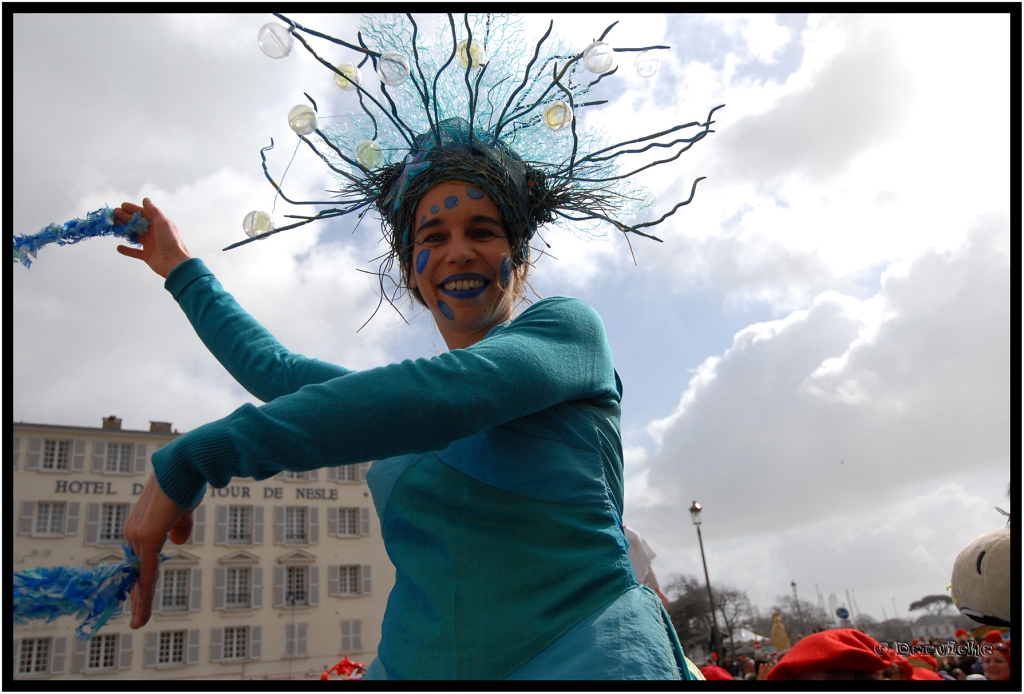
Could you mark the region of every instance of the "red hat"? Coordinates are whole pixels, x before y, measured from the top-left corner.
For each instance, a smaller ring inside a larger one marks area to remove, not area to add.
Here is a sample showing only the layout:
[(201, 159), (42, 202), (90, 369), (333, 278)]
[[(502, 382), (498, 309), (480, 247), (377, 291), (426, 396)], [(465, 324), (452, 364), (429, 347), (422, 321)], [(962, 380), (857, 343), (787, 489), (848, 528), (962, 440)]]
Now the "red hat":
[(962, 636), (966, 637), (968, 634), (966, 630), (962, 628), (960, 628), (955, 632), (955, 636), (957, 637), (961, 637)]
[(791, 680), (803, 673), (817, 670), (844, 669), (868, 671), (874, 673), (887, 667), (893, 662), (884, 648), (871, 637), (857, 630), (845, 628), (814, 633), (805, 637), (792, 646), (769, 673), (766, 679), (773, 680)]
[(922, 667), (913, 667), (913, 676), (909, 679), (916, 680), (942, 680), (944, 678), (936, 672)]
[(915, 668), (925, 668), (929, 669), (933, 672), (937, 670), (937, 663), (935, 659), (932, 655), (925, 653), (911, 653), (907, 660)]
[(984, 637), (984, 642), (993, 644), (997, 643), (1001, 643), (1003, 639), (1003, 634), (998, 630), (994, 629), (987, 632)]
[(710, 665), (699, 668), (706, 680), (733, 680), (733, 676), (728, 671), (721, 667), (713, 665)]

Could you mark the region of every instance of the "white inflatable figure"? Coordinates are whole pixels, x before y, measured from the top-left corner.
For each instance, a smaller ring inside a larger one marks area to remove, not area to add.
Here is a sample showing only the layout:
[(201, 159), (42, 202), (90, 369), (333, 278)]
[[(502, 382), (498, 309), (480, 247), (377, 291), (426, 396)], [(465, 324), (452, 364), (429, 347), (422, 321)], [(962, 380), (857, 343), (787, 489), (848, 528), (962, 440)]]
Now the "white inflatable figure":
[(961, 613), (979, 623), (993, 626), (1010, 627), (1010, 528), (1004, 528), (980, 536), (967, 545), (960, 553), (954, 564), (950, 589), (953, 600)]

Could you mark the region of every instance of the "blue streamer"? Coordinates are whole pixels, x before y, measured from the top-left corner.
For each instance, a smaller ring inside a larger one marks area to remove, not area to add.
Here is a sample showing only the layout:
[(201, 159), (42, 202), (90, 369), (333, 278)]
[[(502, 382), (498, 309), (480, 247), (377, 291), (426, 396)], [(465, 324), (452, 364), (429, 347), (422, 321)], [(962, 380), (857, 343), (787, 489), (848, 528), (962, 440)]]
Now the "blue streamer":
[[(62, 616), (84, 617), (83, 621), (76, 629), (78, 640), (89, 640), (111, 619), (121, 615), (124, 603), (139, 577), (139, 560), (127, 544), (121, 544), (127, 558), (118, 564), (104, 564), (93, 567), (41, 567), (14, 574), (14, 610), (14, 625), (20, 625), (34, 620), (45, 619), (48, 623)], [(169, 557), (161, 553), (160, 560), (165, 560)]]
[(30, 256), (36, 259), (38, 250), (44, 246), (53, 243), (61, 245), (73, 244), (88, 238), (111, 235), (125, 239), (135, 245), (141, 245), (141, 236), (147, 232), (150, 222), (141, 216), (141, 212), (136, 212), (127, 224), (116, 224), (113, 215), (113, 211), (108, 205), (103, 208), (89, 213), (87, 217), (70, 220), (61, 225), (51, 224), (36, 234), (24, 236), (13, 236), (13, 261), (22, 263), (27, 268), (31, 266)]

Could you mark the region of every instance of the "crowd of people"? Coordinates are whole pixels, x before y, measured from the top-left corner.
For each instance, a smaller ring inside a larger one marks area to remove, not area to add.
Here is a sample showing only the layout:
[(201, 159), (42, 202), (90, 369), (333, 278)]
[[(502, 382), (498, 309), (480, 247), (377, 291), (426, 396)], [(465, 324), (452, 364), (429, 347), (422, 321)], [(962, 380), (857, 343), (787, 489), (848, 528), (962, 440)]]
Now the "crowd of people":
[(735, 660), (725, 656), (720, 664), (715, 657), (710, 657), (700, 671), (706, 680), (987, 680), (1005, 681), (1011, 679), (1011, 634), (992, 628), (980, 641), (961, 628), (953, 639), (916, 639), (909, 643), (879, 641), (856, 629), (841, 628), (818, 632), (801, 639), (788, 650), (763, 657), (752, 658), (742, 654)]

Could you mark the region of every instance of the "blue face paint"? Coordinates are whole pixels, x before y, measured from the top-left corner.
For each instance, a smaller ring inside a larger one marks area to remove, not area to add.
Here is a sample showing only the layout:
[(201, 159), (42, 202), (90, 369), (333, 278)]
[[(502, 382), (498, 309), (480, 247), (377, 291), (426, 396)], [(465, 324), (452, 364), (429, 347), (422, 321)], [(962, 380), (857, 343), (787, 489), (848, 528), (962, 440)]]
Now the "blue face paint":
[(430, 212), (432, 214), (437, 214), (439, 211), (439, 206), (435, 205), (431, 207)]
[(481, 190), (471, 187), (467, 187), (466, 192), (469, 197), (475, 200), (479, 200), (484, 198), (485, 194)]
[(446, 318), (450, 320), (454, 320), (455, 315), (451, 307), (446, 304), (443, 300), (438, 300), (437, 304), (440, 311)]
[(429, 249), (422, 249), (418, 254), (416, 260), (416, 271), (418, 274), (423, 272), (426, 266), (430, 253)]
[(511, 264), (508, 257), (504, 257), (501, 266), (501, 280), (502, 288), (506, 289), (509, 287), (511, 279)]
[(445, 198), (444, 203), (445, 208), (451, 209), (457, 206), (459, 201), (457, 196), (449, 196)]

